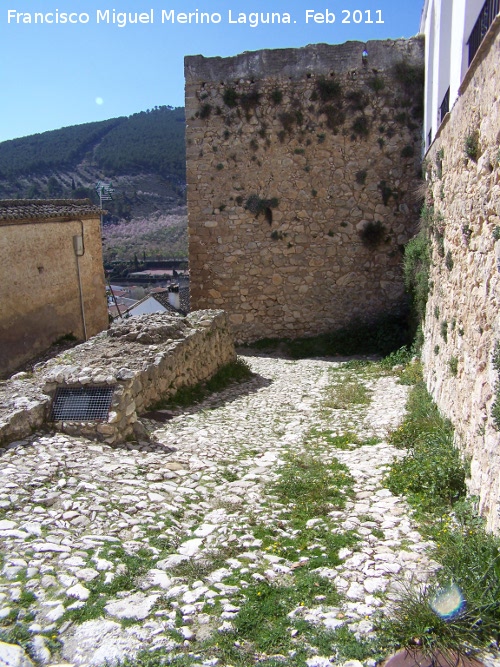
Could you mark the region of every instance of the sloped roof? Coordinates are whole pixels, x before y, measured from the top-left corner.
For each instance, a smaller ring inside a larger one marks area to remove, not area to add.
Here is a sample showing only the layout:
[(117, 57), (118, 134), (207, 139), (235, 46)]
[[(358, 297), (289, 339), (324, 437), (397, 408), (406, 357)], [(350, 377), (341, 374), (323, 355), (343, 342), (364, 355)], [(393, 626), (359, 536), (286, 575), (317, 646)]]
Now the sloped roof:
[(0, 224), (13, 224), (20, 222), (53, 219), (65, 220), (87, 218), (98, 218), (101, 214), (101, 209), (90, 201), (90, 199), (65, 199), (55, 200), (0, 200)]
[(168, 292), (162, 292), (158, 293), (154, 293), (149, 295), (153, 298), (168, 310), (179, 313), (186, 314), (189, 312), (189, 308), (185, 310), (182, 298), (182, 294), (180, 294), (180, 306), (182, 306), (178, 310), (171, 305), (169, 301), (169, 296)]
[(181, 310), (185, 312), (186, 314), (190, 312), (190, 292), (189, 287), (181, 287), (179, 290)]

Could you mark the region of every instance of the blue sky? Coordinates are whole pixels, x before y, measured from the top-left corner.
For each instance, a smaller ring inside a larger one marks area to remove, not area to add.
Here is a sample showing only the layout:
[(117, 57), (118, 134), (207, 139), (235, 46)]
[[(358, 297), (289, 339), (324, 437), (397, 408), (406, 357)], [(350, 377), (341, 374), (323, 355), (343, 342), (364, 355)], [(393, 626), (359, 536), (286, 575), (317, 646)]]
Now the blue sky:
[[(5, 0), (0, 13), (0, 86), (4, 93), (0, 109), (0, 141), (75, 124), (127, 115), (159, 105), (184, 106), (183, 55), (228, 56), (247, 51), (269, 48), (297, 47), (319, 42), (340, 43), (347, 41), (408, 37), (417, 34), (422, 4), (414, 0), (248, 0), (108, 0)], [(221, 16), (220, 22), (207, 24), (162, 22), (162, 11), (181, 13), (197, 11)], [(153, 23), (128, 24), (123, 27), (111, 22), (113, 11), (117, 12), (153, 14)], [(256, 12), (290, 14), (290, 23), (250, 26), (250, 14)], [(61, 14), (74, 12), (73, 20), (79, 21), (78, 15), (86, 23), (34, 23), (34, 13), (55, 14), (56, 10)], [(325, 16), (327, 10), (336, 16), (334, 22), (322, 23), (311, 18), (306, 24), (306, 9)], [(110, 23), (97, 20), (99, 11), (106, 17), (105, 10), (109, 10)], [(246, 15), (247, 23), (229, 23), (229, 9), (233, 21)], [(31, 14), (32, 23), (25, 22)]]

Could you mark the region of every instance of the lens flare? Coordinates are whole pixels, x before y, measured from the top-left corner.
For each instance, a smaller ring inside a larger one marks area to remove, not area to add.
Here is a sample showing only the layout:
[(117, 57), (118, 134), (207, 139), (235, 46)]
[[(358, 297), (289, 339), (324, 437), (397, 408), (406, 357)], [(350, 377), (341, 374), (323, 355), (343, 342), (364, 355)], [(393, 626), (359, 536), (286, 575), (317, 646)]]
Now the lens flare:
[(464, 608), (466, 603), (461, 591), (456, 584), (451, 584), (450, 586), (439, 590), (430, 602), (430, 605), (434, 612), (445, 620), (451, 619), (458, 615)]
[(102, 97), (96, 97), (95, 99), (95, 103), (98, 105), (103, 105), (104, 101)]

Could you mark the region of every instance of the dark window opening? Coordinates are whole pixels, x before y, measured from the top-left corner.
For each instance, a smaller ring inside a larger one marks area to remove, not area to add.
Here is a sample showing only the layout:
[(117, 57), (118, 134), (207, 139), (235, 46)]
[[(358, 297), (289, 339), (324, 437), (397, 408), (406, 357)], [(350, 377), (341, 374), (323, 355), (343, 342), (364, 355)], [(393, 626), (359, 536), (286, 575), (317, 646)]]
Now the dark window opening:
[(445, 116), (449, 111), (450, 93), (450, 88), (447, 89), (449, 90), (447, 90), (440, 106), (439, 113), (438, 122), (439, 126), (443, 120)]

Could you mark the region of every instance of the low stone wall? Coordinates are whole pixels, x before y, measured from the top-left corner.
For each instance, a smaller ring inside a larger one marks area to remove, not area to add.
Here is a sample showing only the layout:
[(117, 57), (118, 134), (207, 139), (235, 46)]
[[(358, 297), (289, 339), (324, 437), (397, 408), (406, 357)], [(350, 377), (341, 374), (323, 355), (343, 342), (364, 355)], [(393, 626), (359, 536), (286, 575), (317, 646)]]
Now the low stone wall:
[(138, 417), (156, 403), (173, 395), (183, 386), (189, 386), (208, 379), (220, 368), (236, 358), (233, 340), (224, 311), (195, 311), (186, 317), (169, 314), (153, 314), (130, 319), (36, 368), (34, 378), (22, 372), (0, 386), (3, 399), (0, 404), (0, 444), (25, 437), (49, 419), (52, 400), (57, 388), (72, 388), (85, 386), (114, 387), (113, 396), (108, 419), (104, 422), (56, 422), (54, 427), (64, 432), (100, 440), (113, 445), (135, 435), (140, 437), (145, 432), (138, 422)]
[(457, 444), (471, 460), (471, 476), (469, 490), (480, 497), (480, 509), (487, 519), (489, 529), (500, 530), (500, 433), (492, 413), (496, 401), (500, 400), (500, 378), (494, 363), (495, 351), (500, 344), (500, 113), (498, 62), (500, 58), (500, 20), (497, 19), (480, 49), (461, 87), (461, 94), (450, 113), (445, 119), (426, 157), (428, 178), (428, 212), (432, 243), (431, 289), (424, 326), (425, 341), (423, 355), (427, 385), (439, 407), (454, 424)]

